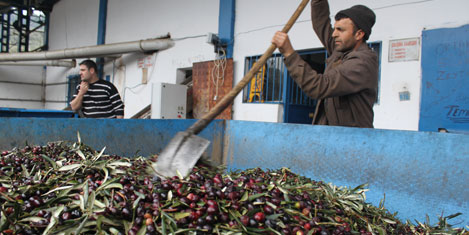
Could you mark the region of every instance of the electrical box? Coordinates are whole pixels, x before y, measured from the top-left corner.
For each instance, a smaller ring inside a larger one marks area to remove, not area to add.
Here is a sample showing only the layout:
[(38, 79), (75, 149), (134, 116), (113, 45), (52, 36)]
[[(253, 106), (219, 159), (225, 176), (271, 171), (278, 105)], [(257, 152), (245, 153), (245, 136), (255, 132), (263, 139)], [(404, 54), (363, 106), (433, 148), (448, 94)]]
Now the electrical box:
[(152, 92), (151, 115), (151, 119), (185, 119), (186, 117), (187, 85), (181, 85), (165, 83), (154, 83), (152, 86)]

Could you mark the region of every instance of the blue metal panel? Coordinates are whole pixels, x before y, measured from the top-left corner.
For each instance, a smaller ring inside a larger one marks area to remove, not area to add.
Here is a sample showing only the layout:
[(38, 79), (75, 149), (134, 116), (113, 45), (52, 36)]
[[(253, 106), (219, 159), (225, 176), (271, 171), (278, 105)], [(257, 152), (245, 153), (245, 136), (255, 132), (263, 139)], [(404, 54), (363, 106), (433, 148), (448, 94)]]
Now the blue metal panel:
[[(369, 183), (368, 201), (376, 206), (386, 193), (386, 207), (392, 212), (398, 212), (401, 219), (416, 219), (424, 222), (426, 213), (430, 216), (432, 224), (443, 211), (445, 215), (461, 212), (465, 214), (449, 222), (462, 227), (469, 224), (469, 188), (467, 184), (469, 180), (469, 135), (368, 129), (289, 124), (215, 120), (200, 135), (212, 141), (208, 153), (221, 161), (221, 152), (228, 169), (243, 169), (257, 167), (276, 169), (282, 167), (290, 167), (295, 173), (334, 184), (354, 187), (363, 183)], [(132, 157), (138, 150), (138, 155), (146, 156), (160, 152), (177, 132), (188, 128), (196, 120), (80, 119), (6, 118), (0, 118), (0, 149), (9, 149), (23, 146), (27, 142), (31, 144), (44, 144), (49, 141), (60, 140), (76, 141), (78, 130), (83, 142), (98, 150), (106, 146), (106, 153)]]
[[(4, 150), (24, 146), (26, 142), (32, 145), (43, 145), (48, 142), (61, 140), (68, 141), (77, 141), (77, 132), (80, 133), (81, 139), (84, 143), (98, 150), (106, 147), (106, 153), (130, 157), (134, 156), (138, 151), (138, 155), (145, 156), (159, 153), (178, 131), (183, 131), (193, 124), (194, 120), (183, 120), (179, 121), (169, 120), (113, 119), (56, 119), (30, 118), (0, 118), (0, 149)], [(222, 120), (213, 122), (199, 135), (213, 142), (207, 151), (211, 155), (220, 158), (223, 149), (220, 147), (222, 143), (224, 122)]]
[(77, 117), (77, 116), (73, 111), (59, 110), (35, 110), (31, 109), (9, 108), (0, 108), (0, 117), (33, 117), (54, 118), (70, 118)]
[(444, 128), (448, 130), (462, 130), (469, 131), (469, 24), (458, 28), (448, 28), (422, 31), (422, 90), (419, 129), (425, 131), (436, 131), (440, 128)]
[(367, 200), (377, 206), (382, 198), (386, 195), (385, 206), (392, 212), (398, 212), (398, 218), (425, 221), (426, 213), (430, 216), (432, 224), (436, 222), (437, 216), (461, 212), (465, 214), (451, 222), (463, 222), (459, 225), (469, 225), (469, 171), (469, 135), (385, 130), (305, 125), (230, 121), (227, 126), (226, 135), (229, 146), (225, 146), (227, 169), (243, 169), (255, 167), (261, 167), (265, 169), (277, 169), (283, 167), (289, 167), (296, 173), (315, 179), (333, 183), (337, 185), (354, 187), (367, 182), (371, 191), (367, 193)]
[(218, 36), (223, 44), (227, 44), (227, 48), (226, 57), (231, 59), (233, 56), (234, 35), (235, 13), (235, 0), (220, 0), (219, 21)]

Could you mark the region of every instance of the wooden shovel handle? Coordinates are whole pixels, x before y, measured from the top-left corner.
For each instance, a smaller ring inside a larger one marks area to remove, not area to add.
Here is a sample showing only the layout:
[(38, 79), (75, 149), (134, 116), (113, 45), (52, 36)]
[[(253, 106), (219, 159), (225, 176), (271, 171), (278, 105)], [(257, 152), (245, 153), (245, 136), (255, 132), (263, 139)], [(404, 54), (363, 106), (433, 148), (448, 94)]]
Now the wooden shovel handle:
[[(218, 115), (229, 105), (244, 87), (250, 82), (253, 77), (266, 62), (268, 58), (272, 55), (276, 48), (276, 46), (272, 43), (266, 51), (254, 65), (237, 85), (216, 104), (211, 110), (195, 123), (190, 127), (188, 128), (187, 132), (197, 134), (201, 131)], [(282, 32), (287, 33), (291, 28), (298, 18), (310, 0), (303, 0), (282, 30)]]

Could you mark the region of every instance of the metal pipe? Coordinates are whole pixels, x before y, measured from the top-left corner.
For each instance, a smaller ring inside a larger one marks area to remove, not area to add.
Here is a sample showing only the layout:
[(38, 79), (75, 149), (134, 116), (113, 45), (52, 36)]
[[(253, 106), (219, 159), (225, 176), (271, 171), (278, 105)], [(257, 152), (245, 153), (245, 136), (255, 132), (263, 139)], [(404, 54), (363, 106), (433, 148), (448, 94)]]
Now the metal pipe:
[(57, 103), (67, 103), (68, 101), (51, 100), (44, 100), (46, 101), (39, 99), (28, 99), (12, 98), (0, 98), (0, 101), (12, 101), (29, 102), (40, 102)]
[(8, 81), (0, 81), (0, 83), (8, 83), (13, 84), (28, 85), (42, 85), (42, 83), (25, 82), (24, 82)]
[(108, 44), (75, 48), (49, 51), (35, 52), (11, 53), (4, 53), (0, 54), (0, 61), (17, 61), (40, 60), (55, 60), (62, 59), (85, 58), (95, 57), (134, 52), (147, 52), (166, 49), (174, 45), (174, 42), (170, 39), (149, 39), (147, 40), (143, 40), (128, 42)]
[(73, 68), (77, 65), (75, 60), (70, 61), (60, 60), (52, 60), (50, 61), (10, 61), (0, 62), (0, 65), (20, 66), (46, 66), (65, 67)]
[[(41, 83), (25, 82), (9, 81), (1, 81), (0, 79), (0, 83), (8, 83), (12, 84), (29, 85), (35, 85), (42, 86), (43, 84)], [(48, 86), (61, 85), (65, 85), (70, 84), (67, 82), (58, 82), (54, 83), (48, 83), (44, 85)]]

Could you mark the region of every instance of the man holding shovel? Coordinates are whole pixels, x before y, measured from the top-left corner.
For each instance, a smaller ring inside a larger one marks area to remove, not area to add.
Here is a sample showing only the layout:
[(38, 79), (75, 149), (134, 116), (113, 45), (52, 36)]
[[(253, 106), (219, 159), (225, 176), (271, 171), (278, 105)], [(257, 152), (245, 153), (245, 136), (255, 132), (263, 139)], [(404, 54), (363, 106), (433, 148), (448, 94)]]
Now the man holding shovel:
[(285, 63), (291, 76), (307, 95), (318, 100), (312, 124), (357, 127), (373, 128), (373, 105), (377, 97), (378, 69), (379, 65), (377, 55), (367, 46), (366, 41), (369, 37), (376, 18), (374, 12), (366, 6), (359, 5), (340, 11), (336, 14), (334, 28), (331, 25), (329, 5), (327, 0), (311, 0), (311, 17), (314, 30), (328, 52), (327, 66), (323, 74), (319, 74), (306, 63), (293, 48), (287, 34), (279, 31), (273, 36), (272, 43), (276, 45), (285, 58)]

